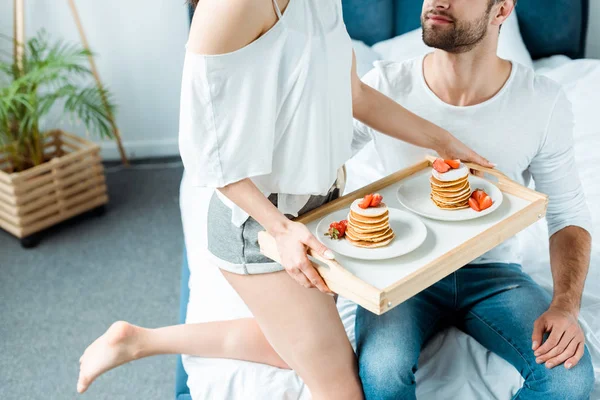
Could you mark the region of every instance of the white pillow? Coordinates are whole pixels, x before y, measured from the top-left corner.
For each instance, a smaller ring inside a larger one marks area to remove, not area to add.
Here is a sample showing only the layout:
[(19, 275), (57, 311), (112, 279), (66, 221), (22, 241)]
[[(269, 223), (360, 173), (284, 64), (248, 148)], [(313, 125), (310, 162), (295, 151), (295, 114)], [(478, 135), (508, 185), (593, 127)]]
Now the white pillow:
[(381, 59), (380, 58), (379, 54), (370, 47), (363, 42), (356, 40), (352, 40), (353, 48), (356, 56), (357, 66), (357, 73), (359, 77), (361, 77), (373, 68), (373, 62)]
[(424, 44), (422, 38), (422, 28), (417, 29), (390, 39), (376, 43), (372, 48), (378, 53), (383, 60), (390, 61), (401, 62), (419, 57), (432, 51), (433, 49)]
[(516, 62), (533, 69), (533, 61), (526, 47), (521, 35), (517, 16), (516, 12), (513, 12), (502, 26), (500, 34), (497, 53), (499, 57)]
[[(419, 57), (434, 50), (423, 43), (422, 36), (422, 28), (418, 29), (385, 41), (379, 42), (372, 47), (380, 56), (384, 60), (400, 62)], [(509, 17), (502, 27), (499, 40), (498, 51), (498, 55), (502, 58), (514, 61), (533, 69), (533, 62), (521, 36), (515, 11)]]

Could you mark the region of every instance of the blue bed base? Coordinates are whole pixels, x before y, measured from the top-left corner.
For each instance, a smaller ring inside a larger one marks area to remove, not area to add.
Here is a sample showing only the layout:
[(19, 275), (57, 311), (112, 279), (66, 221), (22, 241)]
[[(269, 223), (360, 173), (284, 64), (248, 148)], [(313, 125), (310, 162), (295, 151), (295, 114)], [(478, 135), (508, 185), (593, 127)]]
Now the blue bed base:
[[(187, 305), (189, 297), (189, 287), (188, 285), (190, 273), (188, 265), (187, 253), (184, 245), (183, 254), (183, 259), (181, 271), (180, 296), (180, 302), (179, 319), (180, 323), (185, 323), (187, 309)], [(177, 355), (175, 391), (175, 400), (191, 400), (190, 390), (187, 385), (188, 376), (183, 367), (181, 355)]]
[[(575, 59), (584, 57), (588, 22), (589, 0), (520, 0), (517, 6), (517, 11), (521, 32), (525, 43), (533, 59), (537, 59), (557, 54), (563, 54)], [(417, 0), (342, 0), (345, 24), (352, 39), (360, 40), (369, 45), (406, 33), (419, 27), (422, 2)], [(186, 253), (184, 248), (181, 276), (180, 323), (185, 322), (189, 292), (188, 284), (189, 272)], [(176, 376), (176, 400), (191, 400), (187, 381), (188, 377), (178, 356)], [(191, 19), (193, 12), (190, 6), (189, 13)]]

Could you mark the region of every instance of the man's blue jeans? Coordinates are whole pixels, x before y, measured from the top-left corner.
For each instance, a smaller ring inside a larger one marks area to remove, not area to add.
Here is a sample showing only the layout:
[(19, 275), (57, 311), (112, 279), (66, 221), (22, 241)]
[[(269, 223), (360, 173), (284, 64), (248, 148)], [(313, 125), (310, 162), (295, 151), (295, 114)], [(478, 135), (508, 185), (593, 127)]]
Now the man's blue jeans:
[(594, 384), (594, 374), (590, 356), (587, 347), (581, 361), (569, 371), (562, 364), (552, 369), (536, 363), (532, 348), (532, 334), (534, 322), (549, 306), (551, 297), (515, 264), (485, 264), (481, 265), (467, 265), (383, 315), (378, 316), (358, 306), (356, 321), (357, 350), (359, 361), (359, 373), (367, 400), (382, 399), (416, 399), (415, 373), (421, 349), (434, 334), (449, 325), (454, 325), (509, 362), (519, 371), (525, 380), (524, 385), (517, 393), (513, 399), (526, 400), (572, 400), (588, 399)]

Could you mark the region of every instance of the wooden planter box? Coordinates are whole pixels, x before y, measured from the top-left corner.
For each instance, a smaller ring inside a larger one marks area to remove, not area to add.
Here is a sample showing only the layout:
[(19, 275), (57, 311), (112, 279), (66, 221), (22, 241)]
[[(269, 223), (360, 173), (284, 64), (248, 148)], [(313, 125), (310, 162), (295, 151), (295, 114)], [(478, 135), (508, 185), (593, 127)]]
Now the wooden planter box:
[(44, 144), (44, 153), (49, 161), (41, 165), (19, 172), (14, 172), (5, 150), (0, 149), (0, 227), (17, 237), (22, 239), (79, 214), (102, 206), (108, 202), (107, 189), (105, 182), (104, 170), (99, 153), (99, 146), (87, 140), (56, 130), (46, 136)]

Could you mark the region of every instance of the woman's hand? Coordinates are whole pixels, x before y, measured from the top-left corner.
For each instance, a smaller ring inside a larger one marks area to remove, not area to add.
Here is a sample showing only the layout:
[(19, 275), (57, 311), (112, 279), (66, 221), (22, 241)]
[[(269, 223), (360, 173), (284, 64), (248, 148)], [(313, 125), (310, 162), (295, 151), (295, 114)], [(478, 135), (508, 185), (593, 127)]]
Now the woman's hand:
[(333, 294), (316, 270), (307, 256), (307, 247), (327, 258), (332, 260), (334, 257), (333, 253), (329, 250), (314, 237), (305, 225), (298, 222), (288, 221), (281, 230), (272, 233), (276, 241), (282, 264), (290, 276), (300, 284), (306, 288), (317, 288), (322, 292), (333, 296)]
[(442, 158), (447, 159), (459, 159), (464, 162), (472, 162), (480, 165), (486, 167), (494, 168), (496, 165), (492, 163), (474, 151), (459, 140), (450, 134), (448, 134), (447, 139), (442, 143), (438, 149), (435, 149)]
[(312, 235), (306, 226), (300, 223), (291, 221), (273, 205), (248, 177), (238, 182), (233, 183), (219, 189), (221, 193), (243, 209), (258, 222), (275, 238), (282, 265), (291, 276), (299, 283), (305, 287), (310, 288), (317, 287), (321, 292), (333, 295), (308, 258), (306, 253), (308, 248), (328, 259), (333, 259), (335, 255)]

